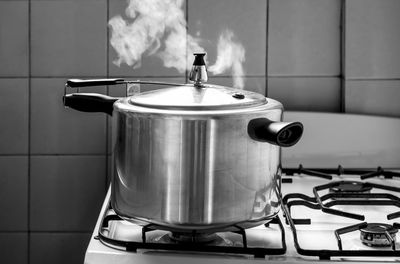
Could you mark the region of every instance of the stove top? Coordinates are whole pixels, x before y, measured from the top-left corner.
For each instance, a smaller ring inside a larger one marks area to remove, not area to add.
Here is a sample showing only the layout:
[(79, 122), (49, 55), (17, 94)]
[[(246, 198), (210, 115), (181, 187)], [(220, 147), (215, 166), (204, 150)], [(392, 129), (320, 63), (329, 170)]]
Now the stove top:
[(395, 263), (400, 261), (400, 245), (398, 232), (400, 219), (400, 173), (379, 168), (375, 170), (344, 169), (340, 166), (336, 169), (307, 169), (300, 165), (297, 169), (284, 169), (282, 180), (282, 209), (279, 215), (267, 224), (244, 230), (234, 226), (231, 232), (218, 232), (214, 234), (188, 234), (172, 233), (152, 225), (142, 227), (123, 220), (117, 216), (110, 206), (110, 191), (108, 193), (86, 254), (85, 263), (153, 263), (161, 261), (165, 263), (179, 262), (203, 263), (207, 261), (215, 263), (250, 263), (267, 261), (274, 263), (283, 262), (287, 263), (298, 262), (345, 261), (350, 263), (363, 261), (368, 262), (391, 262)]
[[(341, 166), (336, 170), (329, 170), (331, 180), (326, 178), (328, 171), (315, 169), (310, 171), (309, 175), (302, 174), (292, 178), (292, 182), (282, 187), (285, 193), (282, 201), (284, 214), (292, 231), (296, 250), (299, 254), (309, 256), (316, 256), (322, 259), (331, 259), (337, 257), (368, 257), (372, 259), (376, 257), (395, 260), (400, 258), (400, 248), (395, 236), (400, 225), (396, 222), (400, 216), (400, 184), (397, 172), (385, 171), (380, 168), (372, 171), (351, 169), (346, 171)], [(310, 183), (310, 187), (297, 190), (297, 186), (301, 186), (306, 183)], [(319, 177), (310, 182), (309, 176)], [(313, 172), (323, 173), (323, 175), (317, 175)], [(308, 173), (303, 168), (302, 173)]]

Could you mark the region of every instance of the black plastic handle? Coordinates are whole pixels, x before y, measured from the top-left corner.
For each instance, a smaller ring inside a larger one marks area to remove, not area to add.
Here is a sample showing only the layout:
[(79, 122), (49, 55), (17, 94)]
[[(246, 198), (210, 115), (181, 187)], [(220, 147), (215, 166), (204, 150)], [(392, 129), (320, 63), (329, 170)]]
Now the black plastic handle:
[(204, 66), (206, 65), (204, 59), (204, 55), (205, 57), (206, 53), (194, 53), (195, 58), (193, 64), (193, 66)]
[(64, 106), (69, 107), (76, 110), (84, 112), (103, 112), (109, 114), (107, 115), (112, 115), (113, 111), (113, 104), (119, 99), (101, 94), (91, 93), (74, 93), (72, 94), (68, 94), (63, 97)]
[(295, 145), (300, 139), (302, 135), (303, 131), (303, 125), (299, 122), (278, 122), (272, 121), (266, 118), (257, 118), (250, 121), (248, 125), (248, 133), (251, 138), (257, 141), (266, 142), (283, 147), (289, 147)]
[(69, 79), (66, 84), (70, 87), (84, 87), (95, 86), (114, 85), (124, 83), (124, 80), (122, 79)]

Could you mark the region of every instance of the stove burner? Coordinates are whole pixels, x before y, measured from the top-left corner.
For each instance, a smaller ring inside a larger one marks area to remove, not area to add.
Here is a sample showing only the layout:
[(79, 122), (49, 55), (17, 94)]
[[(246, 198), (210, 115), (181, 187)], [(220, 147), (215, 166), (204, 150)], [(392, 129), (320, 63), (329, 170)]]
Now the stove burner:
[(173, 244), (189, 244), (203, 246), (233, 246), (233, 242), (227, 239), (221, 237), (214, 233), (206, 234), (198, 234), (193, 235), (189, 233), (179, 233), (171, 232), (173, 233), (166, 234), (158, 238), (154, 241), (149, 240), (152, 242), (164, 243)]
[(201, 243), (199, 244), (205, 243), (209, 243), (213, 241), (217, 240), (218, 236), (214, 233), (197, 233), (195, 234), (187, 233), (172, 232), (169, 236), (171, 240), (180, 243)]
[[(136, 236), (129, 239), (116, 233), (110, 234), (109, 229), (119, 224), (123, 226), (124, 219), (117, 215), (112, 210), (110, 204), (108, 204), (108, 210), (104, 211), (97, 236), (94, 238), (99, 240), (106, 245), (113, 248), (130, 252), (137, 252), (138, 249), (151, 250), (166, 250), (184, 252), (219, 253), (230, 254), (251, 255), (255, 258), (260, 258), (264, 259), (268, 255), (282, 255), (286, 252), (285, 229), (278, 215), (267, 224), (263, 224), (267, 229), (270, 224), (275, 224), (279, 227), (281, 247), (269, 247), (265, 245), (252, 246), (248, 246), (246, 230), (236, 225), (231, 225), (232, 231), (213, 233), (199, 233), (195, 230), (189, 233), (172, 231), (166, 233), (163, 228), (154, 224), (149, 224), (141, 228), (141, 239)], [(229, 233), (236, 233), (242, 237), (237, 240), (223, 236)], [(134, 230), (135, 235), (139, 234)]]
[(343, 181), (338, 184), (338, 185), (330, 187), (329, 190), (332, 193), (338, 193), (342, 192), (349, 193), (370, 193), (372, 187), (366, 184), (367, 183), (352, 181)]
[(374, 223), (369, 223), (365, 228), (361, 228), (360, 231), (361, 232), (360, 237), (361, 241), (365, 244), (371, 247), (382, 247), (389, 246), (393, 243), (392, 242), (391, 240), (395, 241), (396, 239), (396, 234), (398, 231), (398, 229), (388, 224)]

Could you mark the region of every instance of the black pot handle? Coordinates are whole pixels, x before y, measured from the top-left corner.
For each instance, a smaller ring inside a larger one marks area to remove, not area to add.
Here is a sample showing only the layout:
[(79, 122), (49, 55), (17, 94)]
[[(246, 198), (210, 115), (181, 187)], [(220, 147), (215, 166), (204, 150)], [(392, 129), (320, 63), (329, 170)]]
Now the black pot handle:
[(86, 80), (82, 79), (68, 79), (66, 85), (73, 88), (81, 87), (98, 86), (111, 85), (122, 84), (126, 82), (122, 79), (88, 79)]
[(266, 118), (257, 118), (250, 121), (248, 125), (248, 133), (251, 138), (257, 141), (266, 142), (283, 147), (289, 147), (295, 145), (300, 139), (302, 135), (303, 131), (303, 127), (302, 123), (298, 122), (278, 122), (272, 121)]
[(113, 111), (113, 104), (119, 99), (101, 94), (91, 93), (74, 93), (72, 94), (67, 94), (63, 96), (63, 100), (64, 106), (80, 111), (85, 112), (103, 112), (109, 114), (107, 115), (112, 115)]

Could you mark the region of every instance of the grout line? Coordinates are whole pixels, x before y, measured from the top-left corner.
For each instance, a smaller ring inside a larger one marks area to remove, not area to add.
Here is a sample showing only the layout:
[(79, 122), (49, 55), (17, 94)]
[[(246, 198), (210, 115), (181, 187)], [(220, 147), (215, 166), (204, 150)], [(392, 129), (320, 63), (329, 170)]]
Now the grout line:
[(28, 234), (28, 231), (14, 230), (2, 230), (1, 229), (0, 234)]
[[(77, 79), (75, 78), (93, 79), (97, 78), (99, 79), (103, 79), (105, 75), (97, 76), (90, 76), (86, 75), (82, 76), (76, 75), (68, 75), (63, 76), (16, 76), (8, 77), (0, 76), (0, 79), (29, 79), (27, 78), (36, 79), (68, 79), (72, 78)], [(119, 75), (117, 76), (109, 76), (109, 78), (125, 78), (129, 79), (148, 78), (183, 78), (183, 76), (182, 75), (170, 76), (125, 76)]]
[[(0, 157), (28, 157), (29, 159), (29, 146), (28, 147), (28, 154), (24, 153), (26, 154), (3, 154), (5, 153), (0, 154)], [(28, 146), (29, 144), (29, 142), (28, 142)], [(28, 136), (29, 137), (29, 133)], [(28, 141), (29, 141), (29, 140), (28, 138)], [(29, 120), (28, 121), (29, 123)]]
[[(184, 75), (177, 75), (175, 76), (145, 76), (133, 77), (129, 77), (126, 79), (151, 78), (183, 78), (186, 76)], [(212, 78), (225, 78), (227, 77), (231, 78), (233, 76), (231, 75), (208, 75)], [(253, 78), (265, 77), (265, 75), (243, 75), (240, 77)], [(113, 76), (109, 78), (123, 78), (128, 76)]]
[(57, 230), (53, 231), (31, 231), (31, 233), (38, 234), (72, 234), (91, 234), (93, 233), (93, 229), (92, 231), (66, 231)]
[(266, 38), (265, 57), (265, 94), (264, 94), (267, 98), (268, 96), (268, 59), (269, 45), (268, 40), (269, 42), (269, 3), (270, 5), (269, 0), (267, 0), (266, 3)]
[[(31, 77), (27, 76), (0, 76), (0, 79), (28, 79)], [(29, 69), (28, 70), (29, 72)]]
[[(186, 23), (186, 46), (185, 44), (186, 50), (186, 59), (188, 56), (188, 30), (189, 32), (188, 24), (189, 20), (188, 22), (189, 3), (189, 0), (187, 0), (185, 1), (186, 5), (185, 15)], [(185, 69), (185, 82), (188, 82), (188, 69), (187, 71), (188, 65), (186, 65)], [(185, 63), (187, 64), (187, 58)]]
[(0, 154), (0, 157), (28, 157), (47, 156), (103, 156), (105, 155), (104, 153), (98, 154), (100, 153), (81, 153), (63, 154), (35, 154), (29, 153), (31, 154)]
[[(94, 154), (90, 153), (80, 153), (76, 154), (74, 153), (72, 154), (30, 154), (30, 157), (56, 157), (54, 156), (62, 157), (66, 157), (73, 156), (71, 157), (78, 156), (90, 156), (99, 157), (106, 156), (106, 154), (102, 153), (101, 154), (95, 153)], [(4, 156), (6, 156), (5, 154)]]
[[(268, 75), (270, 76), (262, 75), (244, 75), (241, 77), (250, 78), (262, 78), (266, 77), (273, 78), (344, 78), (345, 80), (364, 81), (399, 81), (400, 78), (396, 77), (366, 77), (346, 78), (341, 74), (337, 75)], [(58, 79), (81, 78), (87, 79), (94, 78), (104, 78), (104, 76), (79, 76), (73, 75), (75, 76), (44, 76), (36, 77), (32, 76), (28, 77), (27, 76), (21, 77), (0, 77), (0, 79)], [(159, 79), (164, 78), (168, 79), (179, 78), (185, 77), (181, 75), (179, 76), (149, 76), (129, 77), (125, 79), (130, 80), (132, 79), (135, 80), (143, 78), (150, 78)], [(216, 75), (218, 76), (213, 75), (210, 79), (227, 78), (231, 78), (231, 75)], [(110, 78), (124, 78), (128, 76), (107, 76)]]
[[(106, 31), (106, 75), (108, 79), (109, 77), (109, 47), (110, 31), (108, 26), (108, 22), (110, 18), (110, 13), (109, 9), (110, 5), (110, 0), (107, 0), (106, 13), (107, 20)], [(109, 147), (109, 138), (110, 134), (109, 127), (110, 118), (107, 114), (106, 119), (106, 135), (105, 142), (106, 140), (105, 152), (106, 156), (105, 173), (105, 180), (104, 178), (105, 184), (105, 192), (107, 192), (107, 187), (108, 175), (109, 167), (107, 155), (108, 155)], [(108, 86), (106, 86), (106, 94), (109, 95), (110, 91)]]
[(400, 81), (400, 78), (344, 78), (346, 77), (342, 78), (346, 81)]
[(340, 51), (340, 73), (341, 77), (340, 86), (340, 96), (339, 94), (340, 102), (340, 112), (344, 113), (346, 112), (345, 105), (345, 99), (346, 101), (345, 94), (345, 33), (346, 35), (345, 28), (346, 24), (345, 23), (345, 0), (341, 0), (340, 21), (340, 45), (339, 43)]
[(341, 75), (269, 75), (268, 78), (282, 78), (280, 79), (289, 78), (316, 78), (341, 78)]
[(32, 0), (29, 0), (28, 3), (28, 78), (29, 76), (28, 83), (28, 179), (27, 183), (28, 187), (27, 192), (27, 223), (27, 263), (30, 264), (30, 254), (31, 228), (30, 218), (31, 209), (30, 197), (31, 195), (31, 109), (32, 91), (31, 93), (32, 83), (31, 79), (32, 71), (32, 66), (31, 43), (31, 25), (32, 13), (31, 15), (32, 9)]

